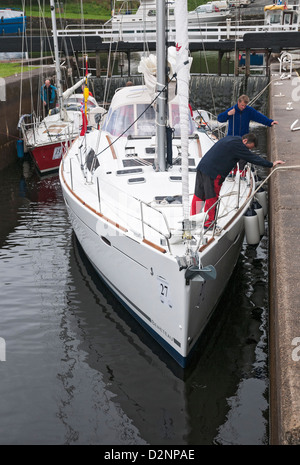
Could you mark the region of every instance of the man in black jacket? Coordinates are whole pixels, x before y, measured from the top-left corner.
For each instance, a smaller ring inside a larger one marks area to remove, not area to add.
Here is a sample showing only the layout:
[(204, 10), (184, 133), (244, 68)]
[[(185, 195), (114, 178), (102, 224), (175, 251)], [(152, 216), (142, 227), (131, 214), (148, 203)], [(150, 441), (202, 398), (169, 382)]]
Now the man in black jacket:
[[(195, 191), (191, 206), (191, 216), (199, 213), (203, 200), (205, 203), (204, 213), (211, 208), (217, 201), (223, 181), (240, 159), (253, 164), (264, 166), (269, 168), (285, 162), (278, 160), (273, 163), (264, 159), (249, 150), (257, 146), (257, 140), (255, 135), (250, 133), (242, 137), (236, 136), (227, 136), (221, 139), (210, 148), (200, 161), (197, 167), (197, 171), (195, 187)], [(208, 217), (205, 223), (205, 228), (209, 228), (213, 223), (215, 216), (215, 206), (208, 212)]]

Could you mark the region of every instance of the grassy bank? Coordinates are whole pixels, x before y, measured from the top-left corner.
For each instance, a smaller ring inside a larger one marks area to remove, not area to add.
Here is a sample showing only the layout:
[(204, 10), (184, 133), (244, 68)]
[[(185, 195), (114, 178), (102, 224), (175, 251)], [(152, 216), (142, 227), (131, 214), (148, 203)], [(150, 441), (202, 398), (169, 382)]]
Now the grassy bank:
[(23, 66), (19, 63), (0, 63), (0, 77), (3, 78), (31, 70), (36, 68), (37, 67), (33, 67)]

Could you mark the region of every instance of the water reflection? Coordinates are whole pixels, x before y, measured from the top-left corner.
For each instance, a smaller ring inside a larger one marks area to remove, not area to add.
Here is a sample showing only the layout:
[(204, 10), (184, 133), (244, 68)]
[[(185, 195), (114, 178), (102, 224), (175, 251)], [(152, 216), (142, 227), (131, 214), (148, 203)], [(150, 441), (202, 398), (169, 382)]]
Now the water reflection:
[(63, 201), (58, 176), (41, 178), (36, 174), (31, 163), (15, 164), (0, 174), (1, 209), (0, 246), (1, 299), (0, 310), (0, 336), (7, 341), (7, 361), (0, 363), (0, 412), (1, 444), (87, 444), (124, 445), (137, 444), (168, 445), (243, 444), (267, 444), (268, 429), (267, 319), (267, 235), (257, 248), (244, 245), (235, 271), (225, 293), (189, 368), (183, 372), (129, 315), (101, 282), (87, 261), (72, 232)]
[[(135, 321), (128, 316), (122, 307), (102, 284), (87, 261), (75, 238), (70, 257), (70, 265), (75, 286), (81, 292), (76, 296), (77, 304), (74, 333), (80, 334), (80, 343), (78, 348), (86, 354), (86, 361), (93, 370), (102, 374), (101, 380), (109, 391), (117, 407), (129, 417), (142, 438), (149, 444), (167, 445), (176, 444), (221, 444), (266, 443), (266, 420), (263, 413), (267, 408), (267, 402), (262, 409), (257, 409), (253, 426), (249, 420), (253, 414), (253, 397), (259, 396), (264, 400), (266, 385), (266, 375), (264, 371), (265, 360), (256, 358), (255, 348), (262, 341), (261, 319), (257, 320), (257, 309), (254, 319), (245, 294), (250, 293), (251, 283), (245, 277), (242, 281), (236, 277), (241, 276), (249, 248), (245, 246), (244, 255), (240, 258), (238, 266), (201, 345), (198, 349), (194, 363), (188, 370), (180, 372)], [(244, 396), (242, 406), (244, 415), (238, 412), (241, 407), (240, 402), (234, 403), (244, 383), (256, 381), (255, 367), (260, 369), (259, 379), (263, 380), (264, 392), (254, 390), (252, 396)], [(239, 419), (236, 426), (233, 421), (237, 414)], [(228, 437), (228, 429), (233, 429), (237, 427)], [(256, 266), (253, 260), (252, 269)]]

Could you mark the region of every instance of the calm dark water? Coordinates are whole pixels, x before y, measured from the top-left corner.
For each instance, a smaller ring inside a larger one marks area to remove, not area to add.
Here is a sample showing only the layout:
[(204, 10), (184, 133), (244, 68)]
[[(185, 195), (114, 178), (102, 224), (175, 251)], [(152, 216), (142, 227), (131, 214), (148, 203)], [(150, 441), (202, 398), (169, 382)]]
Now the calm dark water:
[(128, 315), (97, 278), (85, 258), (71, 230), (57, 176), (39, 178), (29, 161), (15, 163), (0, 173), (0, 276), (0, 337), (6, 341), (6, 360), (0, 362), (0, 444), (130, 445), (261, 445), (268, 444), (268, 373), (267, 366), (268, 264), (267, 255), (268, 241), (266, 235), (257, 248), (244, 245), (237, 267), (217, 311), (211, 328), (198, 351), (195, 363), (183, 374)]

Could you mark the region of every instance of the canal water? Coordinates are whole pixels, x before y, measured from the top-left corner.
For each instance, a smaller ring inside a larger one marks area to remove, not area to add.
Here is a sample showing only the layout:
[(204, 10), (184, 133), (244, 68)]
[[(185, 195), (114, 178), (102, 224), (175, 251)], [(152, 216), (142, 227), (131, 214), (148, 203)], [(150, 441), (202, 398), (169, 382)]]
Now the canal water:
[(237, 266), (192, 366), (183, 373), (135, 322), (102, 284), (89, 265), (71, 229), (57, 176), (39, 178), (29, 160), (17, 162), (0, 172), (0, 276), (0, 339), (5, 342), (5, 352), (0, 359), (0, 445), (58, 444), (79, 445), (84, 444), (126, 446), (140, 445), (179, 446), (214, 445), (267, 445), (268, 439), (268, 230), (257, 247), (244, 245)]

